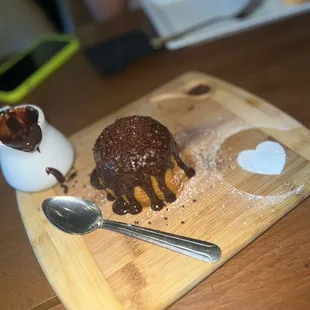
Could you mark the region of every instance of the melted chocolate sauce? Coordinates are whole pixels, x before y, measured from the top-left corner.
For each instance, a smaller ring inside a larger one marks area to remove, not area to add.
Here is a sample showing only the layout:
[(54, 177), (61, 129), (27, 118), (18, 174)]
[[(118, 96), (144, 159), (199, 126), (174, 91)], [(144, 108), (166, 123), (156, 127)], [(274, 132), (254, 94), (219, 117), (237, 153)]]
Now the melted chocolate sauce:
[(18, 108), (6, 110), (0, 113), (0, 141), (5, 145), (21, 151), (30, 152), (39, 151), (40, 153), (39, 145), (42, 139), (42, 132), (40, 127), (38, 124), (38, 111), (31, 107), (27, 106)]
[(61, 186), (62, 189), (63, 187), (64, 193), (65, 194), (69, 193), (68, 192), (68, 186), (64, 184), (59, 185)]
[(142, 207), (141, 205), (134, 202), (134, 204), (127, 203), (122, 199), (117, 199), (113, 204), (112, 208), (113, 212), (119, 215), (123, 215), (128, 213), (133, 214), (137, 214), (141, 212), (142, 211)]
[(100, 181), (100, 180), (97, 173), (96, 169), (94, 169), (91, 174), (90, 177), (90, 182), (93, 187), (97, 189), (104, 189), (104, 187)]
[(115, 199), (110, 193), (107, 193), (107, 200), (112, 201), (116, 200)]
[[(136, 199), (134, 195), (134, 189), (138, 187), (142, 188), (149, 198), (151, 202), (151, 208), (155, 211), (161, 210), (165, 205), (163, 201), (156, 196), (152, 182), (151, 176), (155, 178), (162, 193), (164, 194), (166, 202), (172, 202), (176, 200), (176, 196), (167, 186), (165, 182), (165, 175), (168, 170), (174, 167), (173, 158), (189, 179), (191, 177), (196, 174), (193, 168), (187, 167), (180, 157), (176, 143), (172, 135), (169, 130), (158, 122), (149, 117), (132, 116), (117, 120), (115, 123), (105, 128), (96, 141), (93, 151), (96, 164), (96, 170), (98, 174), (94, 171), (91, 175), (91, 182), (93, 186), (97, 186), (97, 180), (102, 188), (106, 188), (112, 190), (116, 197), (113, 207), (114, 212), (121, 215), (129, 213), (136, 214), (142, 212), (142, 206)], [(108, 194), (108, 199), (114, 198)]]
[[(69, 182), (73, 180), (77, 175), (77, 172), (74, 172), (68, 176), (67, 182)], [(77, 181), (76, 179), (75, 182)]]
[(200, 84), (196, 86), (191, 89), (187, 92), (189, 94), (187, 95), (196, 96), (203, 95), (209, 92), (211, 89), (208, 85)]
[(64, 184), (65, 180), (65, 178), (62, 173), (58, 170), (54, 168), (50, 167), (47, 167), (46, 170), (47, 175), (52, 174), (60, 184), (60, 186), (63, 190), (65, 195), (66, 193), (67, 195), (69, 188), (68, 190), (68, 186)]
[(63, 183), (65, 182), (65, 178), (61, 172), (56, 169), (51, 167), (47, 167), (46, 170), (46, 172), (48, 175), (51, 174), (54, 176), (59, 183)]
[(36, 151), (36, 150), (40, 152), (39, 147), (39, 145), (42, 139), (42, 133), (41, 129), (38, 124), (34, 124), (31, 128), (28, 136), (24, 138), (10, 141), (2, 141), (3, 143), (4, 144), (8, 146), (21, 151), (30, 152)]

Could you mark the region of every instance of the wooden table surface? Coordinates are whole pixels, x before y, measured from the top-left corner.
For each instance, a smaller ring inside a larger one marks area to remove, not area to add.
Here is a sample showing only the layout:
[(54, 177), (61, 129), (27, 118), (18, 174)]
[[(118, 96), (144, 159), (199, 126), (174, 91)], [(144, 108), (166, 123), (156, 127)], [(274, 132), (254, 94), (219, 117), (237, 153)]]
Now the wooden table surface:
[[(309, 111), (310, 97), (310, 13), (221, 40), (172, 52), (163, 52), (130, 65), (122, 74), (111, 77), (102, 77), (96, 74), (81, 52), (37, 88), (25, 101), (40, 105), (44, 110), (53, 124), (68, 136), (95, 121), (114, 110), (138, 98), (180, 74), (186, 71), (197, 70), (213, 75), (242, 87), (272, 103), (290, 114), (306, 126), (310, 128), (310, 115)], [(298, 207), (230, 261), (183, 298), (174, 304), (170, 309), (309, 309), (310, 302), (310, 198)], [(0, 206), (1, 210), (0, 225), (0, 309), (50, 309), (59, 310), (63, 308), (44, 276), (30, 246), (17, 209), (14, 190), (10, 188), (0, 175)], [(84, 45), (89, 45), (102, 39), (135, 28), (151, 29), (145, 17), (141, 12), (126, 15), (109, 23), (84, 27), (78, 33)]]

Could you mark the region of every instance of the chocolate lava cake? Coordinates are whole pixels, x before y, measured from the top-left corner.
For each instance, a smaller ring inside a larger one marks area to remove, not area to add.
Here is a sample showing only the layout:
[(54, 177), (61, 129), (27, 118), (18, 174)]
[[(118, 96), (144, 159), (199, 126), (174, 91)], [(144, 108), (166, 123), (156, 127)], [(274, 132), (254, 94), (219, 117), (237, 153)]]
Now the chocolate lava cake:
[(189, 178), (195, 175), (195, 170), (189, 167), (181, 160), (176, 143), (172, 135), (168, 129), (157, 121), (150, 117), (140, 116), (131, 116), (116, 120), (114, 123), (105, 128), (97, 139), (93, 150), (97, 173), (100, 181), (107, 192), (109, 200), (115, 200), (113, 207), (113, 211), (118, 214), (125, 214), (127, 213), (136, 214), (141, 212), (143, 207), (150, 207), (154, 210), (160, 210), (165, 206), (165, 202), (172, 202), (176, 200), (176, 196), (180, 190), (184, 181)]

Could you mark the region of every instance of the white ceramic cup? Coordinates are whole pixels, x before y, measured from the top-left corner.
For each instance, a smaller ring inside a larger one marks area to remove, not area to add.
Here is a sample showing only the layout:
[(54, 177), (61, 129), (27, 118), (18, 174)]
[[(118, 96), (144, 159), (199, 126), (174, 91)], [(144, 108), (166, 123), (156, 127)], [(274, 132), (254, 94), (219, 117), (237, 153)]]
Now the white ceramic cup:
[[(39, 146), (41, 152), (27, 152), (15, 149), (0, 142), (0, 162), (3, 174), (8, 184), (17, 190), (25, 192), (34, 192), (47, 189), (57, 184), (57, 180), (52, 174), (48, 175), (45, 168), (50, 167), (55, 168), (65, 176), (69, 171), (73, 164), (74, 160), (74, 150), (72, 145), (67, 138), (47, 122), (41, 109), (35, 105), (24, 104), (13, 107), (16, 108), (29, 106), (38, 111), (38, 125), (40, 126), (42, 133), (42, 140)], [(0, 108), (0, 111), (11, 108), (8, 106)]]

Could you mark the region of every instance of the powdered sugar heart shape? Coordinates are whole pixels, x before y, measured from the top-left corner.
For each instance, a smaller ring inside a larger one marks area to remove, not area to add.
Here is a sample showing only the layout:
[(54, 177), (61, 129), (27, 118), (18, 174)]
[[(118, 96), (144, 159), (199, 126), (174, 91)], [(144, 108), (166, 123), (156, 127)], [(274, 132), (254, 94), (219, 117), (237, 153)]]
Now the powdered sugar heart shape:
[(255, 150), (247, 150), (240, 152), (237, 158), (237, 162), (243, 169), (252, 173), (266, 175), (277, 175), (281, 174), (284, 168), (286, 160), (286, 154), (284, 149), (279, 143), (272, 141), (265, 141), (258, 144)]

